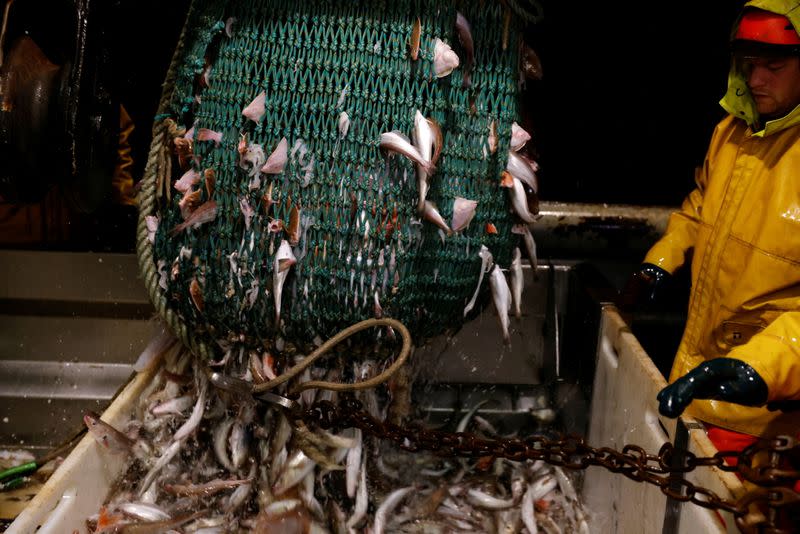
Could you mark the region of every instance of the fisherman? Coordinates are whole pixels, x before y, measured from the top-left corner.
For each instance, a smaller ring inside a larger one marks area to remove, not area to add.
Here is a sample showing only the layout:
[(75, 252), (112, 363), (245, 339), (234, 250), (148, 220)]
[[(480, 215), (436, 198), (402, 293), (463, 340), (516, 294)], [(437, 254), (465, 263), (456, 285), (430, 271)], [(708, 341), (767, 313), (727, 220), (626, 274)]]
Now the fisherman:
[(759, 438), (783, 434), (796, 435), (800, 429), (800, 410), (790, 410), (800, 402), (800, 34), (800, 1), (755, 0), (746, 2), (732, 33), (732, 58), (727, 92), (720, 103), (729, 114), (715, 127), (703, 166), (696, 175), (697, 188), (686, 197), (679, 211), (672, 213), (665, 235), (648, 251), (643, 263), (631, 277), (622, 293), (623, 307), (644, 303), (683, 265), (692, 249), (691, 270), (692, 285), (687, 321), (669, 379), (670, 384), (657, 394), (661, 415), (677, 417), (685, 411), (706, 424), (708, 436), (719, 450), (741, 450)]

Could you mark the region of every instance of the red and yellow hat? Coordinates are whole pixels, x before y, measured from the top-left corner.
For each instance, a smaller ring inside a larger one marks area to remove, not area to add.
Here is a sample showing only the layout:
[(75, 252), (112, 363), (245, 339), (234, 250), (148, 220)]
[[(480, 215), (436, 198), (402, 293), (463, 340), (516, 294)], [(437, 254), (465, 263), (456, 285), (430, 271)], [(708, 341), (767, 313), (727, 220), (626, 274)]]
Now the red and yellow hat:
[(787, 17), (776, 13), (758, 9), (749, 9), (742, 15), (732, 43), (734, 53), (739, 54), (760, 56), (787, 55), (794, 55), (800, 52), (800, 36)]

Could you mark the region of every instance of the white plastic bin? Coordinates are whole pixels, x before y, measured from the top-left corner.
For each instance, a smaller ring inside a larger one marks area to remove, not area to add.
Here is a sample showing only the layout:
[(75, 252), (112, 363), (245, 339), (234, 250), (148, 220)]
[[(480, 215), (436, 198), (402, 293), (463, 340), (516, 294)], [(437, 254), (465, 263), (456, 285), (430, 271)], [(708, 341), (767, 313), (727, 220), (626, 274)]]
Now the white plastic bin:
[[(607, 446), (620, 449), (627, 444), (636, 444), (655, 454), (664, 442), (675, 438), (676, 421), (660, 417), (657, 412), (656, 394), (667, 383), (612, 305), (603, 309), (598, 343), (597, 360), (588, 443), (594, 446)], [(85, 437), (6, 532), (10, 534), (87, 532), (85, 519), (98, 511), (113, 484), (126, 469), (127, 459), (102, 450), (91, 435)], [(587, 470), (583, 486), (583, 495), (589, 509), (595, 513), (591, 533), (636, 534), (662, 533), (668, 500), (657, 487), (633, 481), (598, 467), (592, 467)], [(724, 512), (720, 518), (714, 511), (687, 503), (680, 505), (676, 531), (685, 534), (737, 532), (732, 516)], [(136, 377), (103, 415), (104, 420), (119, 428), (131, 417), (138, 397), (152, 379), (159, 367), (159, 362)], [(686, 475), (692, 483), (709, 488), (725, 499), (734, 499), (743, 493), (743, 486), (733, 474), (704, 466)], [(684, 424), (689, 428), (688, 449), (699, 455), (709, 456), (717, 452), (695, 420), (684, 418)], [(38, 529), (55, 512), (57, 521), (48, 522), (55, 530)]]

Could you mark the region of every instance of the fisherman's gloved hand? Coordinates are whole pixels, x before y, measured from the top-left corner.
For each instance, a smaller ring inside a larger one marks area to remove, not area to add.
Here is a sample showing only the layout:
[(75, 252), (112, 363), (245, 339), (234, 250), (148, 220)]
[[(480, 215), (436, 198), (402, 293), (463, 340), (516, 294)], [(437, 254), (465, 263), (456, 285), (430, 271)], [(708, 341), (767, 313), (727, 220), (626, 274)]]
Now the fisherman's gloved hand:
[(625, 313), (631, 313), (644, 307), (653, 302), (658, 292), (672, 276), (669, 272), (651, 263), (643, 263), (637, 270), (632, 273), (621, 293), (618, 304), (621, 311)]
[(760, 406), (767, 402), (768, 388), (764, 380), (751, 366), (740, 360), (729, 358), (717, 358), (703, 363), (660, 391), (657, 396), (660, 414), (669, 417), (678, 417), (693, 399), (714, 399), (749, 406)]

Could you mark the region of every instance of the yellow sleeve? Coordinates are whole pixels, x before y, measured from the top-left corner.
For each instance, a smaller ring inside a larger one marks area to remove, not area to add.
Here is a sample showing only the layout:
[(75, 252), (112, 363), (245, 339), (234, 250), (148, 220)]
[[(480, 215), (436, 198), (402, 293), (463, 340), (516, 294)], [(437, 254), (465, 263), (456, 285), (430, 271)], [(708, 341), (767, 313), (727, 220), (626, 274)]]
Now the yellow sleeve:
[(800, 312), (784, 312), (762, 331), (755, 335), (746, 343), (730, 351), (728, 357), (738, 359), (750, 365), (765, 381), (769, 389), (768, 401), (793, 400), (800, 400)]
[(703, 167), (696, 169), (695, 178), (697, 187), (685, 198), (679, 211), (673, 212), (670, 216), (667, 228), (664, 234), (651, 248), (645, 256), (644, 262), (653, 264), (672, 274), (685, 263), (687, 252), (694, 246), (701, 213), (704, 192), (708, 173), (708, 158)]

